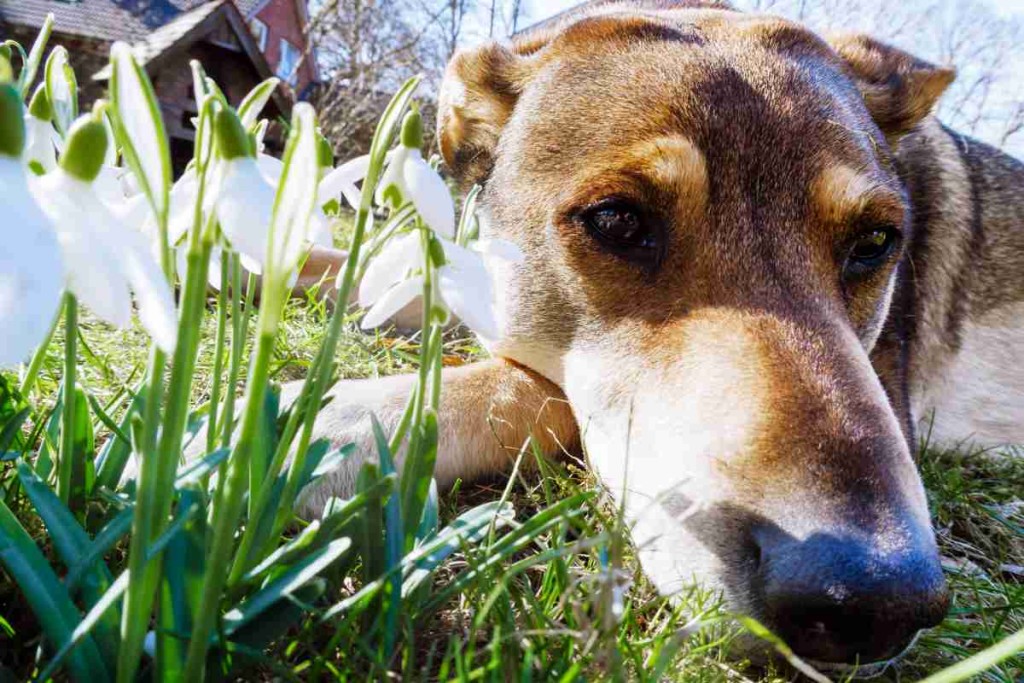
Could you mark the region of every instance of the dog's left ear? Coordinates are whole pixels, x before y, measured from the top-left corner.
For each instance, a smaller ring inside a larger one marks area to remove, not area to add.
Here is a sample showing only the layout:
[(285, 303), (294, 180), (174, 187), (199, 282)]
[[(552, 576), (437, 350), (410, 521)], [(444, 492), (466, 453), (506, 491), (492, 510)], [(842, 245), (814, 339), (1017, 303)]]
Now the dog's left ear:
[(908, 133), (933, 111), (939, 99), (956, 77), (955, 69), (933, 65), (908, 53), (864, 35), (841, 35), (831, 37), (828, 42), (850, 67), (857, 85), (874, 120), (892, 143)]

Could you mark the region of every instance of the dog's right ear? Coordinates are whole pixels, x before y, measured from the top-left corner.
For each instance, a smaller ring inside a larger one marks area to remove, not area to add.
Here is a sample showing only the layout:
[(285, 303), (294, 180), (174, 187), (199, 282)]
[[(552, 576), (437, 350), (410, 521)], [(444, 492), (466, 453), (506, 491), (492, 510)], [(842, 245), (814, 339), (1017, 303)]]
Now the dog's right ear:
[(890, 45), (861, 34), (833, 35), (828, 41), (832, 47), (846, 62), (873, 118), (890, 141), (894, 142), (909, 132), (934, 110), (939, 99), (956, 77), (955, 69), (932, 64)]
[(505, 45), (493, 42), (478, 47), (459, 51), (448, 65), (440, 91), (438, 114), (438, 139), (441, 153), (451, 172), (460, 183), (466, 185), (483, 182), (491, 172), (495, 151), (501, 132), (512, 113), (525, 79), (522, 56)]

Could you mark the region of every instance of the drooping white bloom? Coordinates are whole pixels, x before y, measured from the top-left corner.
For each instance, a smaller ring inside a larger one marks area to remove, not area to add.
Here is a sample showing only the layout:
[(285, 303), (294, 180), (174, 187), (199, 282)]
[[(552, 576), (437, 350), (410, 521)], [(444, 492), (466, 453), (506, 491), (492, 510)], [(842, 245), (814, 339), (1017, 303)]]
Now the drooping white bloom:
[(26, 360), (33, 349), (41, 343), (59, 306), (64, 277), (64, 268), (59, 246), (48, 219), (38, 206), (29, 190), (26, 170), (20, 160), (0, 154), (0, 225), (7, 226), (3, 231), (3, 248), (0, 252), (0, 326), (4, 330), (0, 337), (0, 367), (9, 367)]
[(126, 327), (132, 318), (131, 293), (135, 292), (140, 320), (159, 347), (168, 352), (174, 351), (177, 332), (177, 317), (172, 293), (142, 233), (125, 225), (115, 212), (101, 199), (94, 182), (99, 173), (106, 142), (102, 124), (87, 115), (73, 125), (68, 136), (68, 148), (58, 168), (29, 184), (33, 195), (52, 223), (63, 255), (68, 289), (86, 306), (102, 319), (119, 327)]
[(382, 205), (388, 203), (388, 194), (394, 187), (398, 190), (404, 200), (412, 202), (416, 210), (430, 228), (440, 236), (449, 239), (454, 238), (455, 228), (455, 211), (450, 191), (439, 174), (424, 160), (418, 147), (408, 147), (403, 144), (395, 150), (378, 186), (376, 202)]
[(64, 273), (60, 250), (48, 219), (38, 206), (29, 190), (27, 169), (22, 161), (25, 143), (24, 108), (19, 94), (12, 84), (4, 83), (0, 85), (0, 238), (3, 244), (0, 257), (0, 367), (8, 367), (24, 361), (43, 340), (59, 306)]
[[(267, 155), (256, 155), (236, 115), (232, 111), (220, 110), (216, 117), (216, 140), (218, 152), (217, 172), (219, 179), (214, 210), (225, 236), (242, 256), (246, 268), (253, 272), (262, 272), (272, 256), (276, 266), (286, 271), (295, 269), (309, 243), (331, 245), (330, 234), (325, 217), (311, 210), (317, 184), (318, 170), (313, 122), (314, 115), (311, 106), (296, 106), (294, 123), (299, 126), (296, 145), (287, 174), (281, 161)], [(276, 215), (274, 210), (280, 182), (287, 182), (290, 189), (282, 197)]]
[[(500, 337), (500, 328), (494, 306), (495, 296), (493, 278), (487, 264), (489, 258), (518, 262), (523, 257), (516, 246), (503, 240), (488, 240), (475, 243), (468, 249), (448, 240), (439, 239), (447, 262), (436, 270), (438, 304), (453, 313), (475, 332), (485, 339), (494, 340)], [(423, 251), (421, 235), (415, 231), (390, 240), (369, 263), (359, 288), (359, 304), (368, 310), (361, 323), (364, 330), (378, 327), (421, 295), (424, 279), (423, 272), (427, 256)]]

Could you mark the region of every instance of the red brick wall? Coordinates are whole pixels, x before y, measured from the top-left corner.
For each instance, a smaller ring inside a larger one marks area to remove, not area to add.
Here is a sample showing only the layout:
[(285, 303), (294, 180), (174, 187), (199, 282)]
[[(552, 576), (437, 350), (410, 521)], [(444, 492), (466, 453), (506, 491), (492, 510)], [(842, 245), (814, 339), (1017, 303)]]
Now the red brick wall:
[[(306, 0), (270, 0), (270, 2), (257, 13), (256, 17), (268, 26), (268, 36), (265, 55), (272, 69), (276, 72), (280, 59), (280, 39), (286, 39), (305, 55), (308, 46), (303, 23), (297, 3)], [(302, 93), (314, 79), (313, 55), (309, 54), (304, 58), (299, 68), (298, 79), (294, 87), (295, 93)]]

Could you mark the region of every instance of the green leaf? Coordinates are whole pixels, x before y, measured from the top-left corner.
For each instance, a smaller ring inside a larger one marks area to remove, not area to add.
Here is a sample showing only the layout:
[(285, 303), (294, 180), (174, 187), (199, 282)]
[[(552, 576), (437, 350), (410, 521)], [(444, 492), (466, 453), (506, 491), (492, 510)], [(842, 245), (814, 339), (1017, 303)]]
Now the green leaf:
[[(0, 500), (0, 561), (22, 592), (47, 638), (55, 647), (62, 648), (70, 642), (74, 631), (80, 620), (80, 614), (37, 546), (5, 504)], [(82, 641), (69, 658), (68, 664), (70, 676), (78, 681), (110, 680), (110, 674), (92, 637), (83, 636)]]
[(114, 545), (130, 531), (132, 518), (132, 508), (129, 506), (122, 510), (102, 528), (87, 548), (68, 569), (64, 582), (69, 592), (73, 592), (79, 581), (91, 571), (94, 564), (100, 561)]
[[(71, 510), (63, 504), (51, 488), (42, 481), (25, 462), (19, 462), (17, 468), (19, 479), (26, 494), (44, 523), (54, 547), (66, 566), (70, 568), (76, 564), (80, 557), (89, 551), (92, 541), (79, 524)], [(92, 606), (102, 597), (114, 580), (105, 565), (100, 563), (88, 571), (84, 571), (77, 577), (86, 604)], [(97, 643), (107, 658), (116, 657), (119, 623), (119, 616), (116, 612), (104, 617), (95, 632)]]
[(401, 481), (401, 491), (402, 495), (401, 508), (404, 521), (404, 545), (406, 552), (412, 549), (420, 525), (421, 515), (428, 496), (433, 475), (437, 453), (438, 435), (437, 415), (433, 410), (426, 410), (421, 425), (414, 425), (412, 429), (419, 430), (418, 438), (410, 439), (410, 444), (416, 444), (415, 451), (408, 454), (404, 466)]
[(351, 547), (351, 541), (347, 538), (339, 538), (315, 552), (291, 568), (281, 576), (225, 614), (223, 620), (226, 634), (231, 635), (271, 607), (281, 599), (292, 594), (323, 571)]
[(313, 603), (325, 594), (328, 586), (327, 582), (320, 578), (314, 578), (305, 585), (295, 590), (292, 595), (284, 597), (271, 605), (266, 611), (272, 614), (274, 618), (254, 619), (238, 627), (232, 632), (230, 643), (240, 645), (253, 650), (261, 651), (266, 649), (268, 645), (281, 636), (301, 619), (308, 611), (304, 606)]
[[(280, 410), (280, 385), (271, 384), (266, 392), (259, 430), (252, 448), (252, 454), (249, 465), (249, 490), (253, 492), (259, 491), (276, 450), (277, 440), (277, 422)], [(256, 496), (252, 495), (249, 499), (249, 520), (257, 520), (259, 511), (255, 510)]]
[(54, 21), (54, 14), (49, 12), (31, 48), (26, 62), (19, 75), (19, 81), (22, 98), (26, 98), (34, 83), (39, 66), (47, 43), (51, 34)]
[(311, 548), (319, 533), (321, 526), (319, 520), (314, 520), (296, 536), (265, 557), (261, 562), (247, 572), (242, 578), (242, 582), (253, 583), (260, 579), (263, 575), (276, 567), (282, 567), (294, 563), (306, 549)]
[(202, 482), (204, 478), (210, 475), (231, 453), (231, 449), (225, 448), (216, 451), (199, 460), (188, 463), (179, 470), (176, 476), (175, 487), (180, 490), (196, 486)]
[[(401, 606), (401, 575), (393, 570), (401, 563), (404, 538), (401, 503), (396, 495), (391, 495), (385, 505), (385, 558), (384, 567), (390, 577), (384, 595), (384, 610), (385, 618), (384, 629), (385, 637), (383, 645), (385, 658), (390, 658), (393, 653), (394, 644), (397, 640), (398, 618)], [(395, 466), (386, 435), (375, 415), (371, 415), (373, 432), (381, 464), (381, 473), (385, 476), (396, 474)]]
[(163, 556), (164, 568), (160, 593), (160, 627), (157, 631), (157, 658), (156, 667), (165, 681), (181, 679), (187, 652), (187, 642), (173, 634), (185, 634), (192, 630), (193, 617), (199, 606), (206, 569), (205, 559), (206, 527), (202, 493), (192, 490), (184, 490), (178, 504), (178, 516), (189, 515), (190, 519), (184, 523), (183, 530), (170, 541)]
[(87, 492), (92, 489), (95, 478), (95, 472), (93, 459), (94, 447), (94, 437), (91, 414), (85, 392), (79, 387), (75, 387), (74, 421), (72, 425), (62, 425), (62, 429), (70, 428), (72, 432), (71, 465), (71, 476), (68, 507), (77, 512), (84, 509)]
[(0, 430), (0, 452), (6, 452), (12, 450), (20, 450), (22, 440), (21, 435), (21, 428), (31, 413), (31, 408), (25, 408), (5, 421)]

